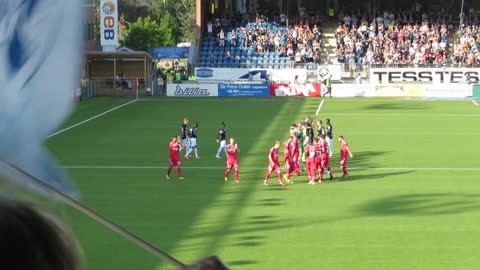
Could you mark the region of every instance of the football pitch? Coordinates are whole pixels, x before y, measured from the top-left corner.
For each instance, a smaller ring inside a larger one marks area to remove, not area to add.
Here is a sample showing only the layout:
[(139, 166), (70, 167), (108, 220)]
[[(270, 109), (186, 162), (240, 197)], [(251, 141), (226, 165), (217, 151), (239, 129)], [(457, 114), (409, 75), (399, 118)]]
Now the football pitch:
[[(189, 263), (208, 255), (219, 255), (234, 269), (440, 269), (474, 269), (478, 267), (480, 248), (480, 159), (480, 108), (469, 101), (379, 99), (326, 99), (317, 117), (320, 98), (161, 98), (134, 102), (50, 138), (46, 145), (67, 170), (81, 194), (84, 203), (185, 263)], [(284, 187), (279, 186), (273, 174), (269, 186), (262, 185), (267, 165), (267, 154), (275, 139), (285, 141), (291, 124), (302, 120), (309, 114), (314, 120), (331, 118), (335, 136), (344, 135), (354, 156), (349, 162), (350, 178), (339, 181), (339, 142), (335, 140), (335, 152), (331, 162), (335, 178), (313, 186), (308, 184), (305, 174), (294, 179), (295, 183)], [(66, 209), (65, 214), (84, 250), (85, 270), (174, 269), (75, 210)], [(199, 123), (198, 140), (200, 159), (181, 160), (185, 179), (180, 183), (174, 168), (171, 180), (164, 179), (169, 155), (167, 146), (170, 139), (179, 134), (181, 121), (186, 116)], [(233, 171), (227, 184), (223, 179), (225, 158), (216, 159), (216, 134), (222, 120), (227, 124), (227, 137), (234, 137), (239, 146), (240, 184), (233, 182)], [(80, 103), (64, 128), (130, 101), (124, 98), (95, 98)]]

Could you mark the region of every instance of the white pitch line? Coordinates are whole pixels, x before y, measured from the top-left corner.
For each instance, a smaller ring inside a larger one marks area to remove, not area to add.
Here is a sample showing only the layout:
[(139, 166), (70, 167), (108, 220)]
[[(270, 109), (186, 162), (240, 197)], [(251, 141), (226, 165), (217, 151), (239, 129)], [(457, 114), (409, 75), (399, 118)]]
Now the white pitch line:
[(479, 105), (476, 101), (472, 99), (472, 101), (475, 106), (479, 106)]
[(324, 98), (320, 103), (315, 114), (316, 115), (318, 115), (321, 109), (322, 108), (325, 101)]
[[(440, 168), (428, 167), (424, 168), (418, 167), (351, 167), (350, 170), (373, 170), (396, 171), (453, 171), (480, 171), (480, 168)], [(116, 169), (120, 170), (125, 169), (136, 169), (140, 170), (145, 169), (167, 169), (167, 166), (106, 166), (94, 166), (82, 165), (78, 166), (74, 165), (67, 165), (65, 166), (61, 166), (61, 168), (68, 169)], [(216, 170), (225, 169), (224, 166), (194, 166), (190, 167), (181, 167), (187, 169), (193, 169)], [(241, 167), (239, 169), (262, 170), (266, 169), (266, 165), (265, 167)]]
[(69, 130), (86, 123), (88, 122), (104, 115), (111, 112), (128, 105), (138, 100), (136, 99), (115, 107), (102, 113), (87, 119), (83, 121), (68, 127), (51, 134), (47, 137), (47, 139), (55, 136)]
[(379, 114), (371, 113), (328, 113), (329, 116), (409, 116), (430, 117), (480, 117), (480, 114), (407, 114), (409, 113), (403, 114), (385, 114), (377, 113)]

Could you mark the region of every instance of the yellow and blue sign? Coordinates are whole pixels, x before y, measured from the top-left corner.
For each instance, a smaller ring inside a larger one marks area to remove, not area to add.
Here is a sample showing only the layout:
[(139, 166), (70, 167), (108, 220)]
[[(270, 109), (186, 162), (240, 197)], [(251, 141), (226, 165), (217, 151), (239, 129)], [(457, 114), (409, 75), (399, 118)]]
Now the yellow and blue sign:
[(101, 44), (103, 46), (118, 46), (118, 9), (117, 0), (100, 0), (100, 8)]

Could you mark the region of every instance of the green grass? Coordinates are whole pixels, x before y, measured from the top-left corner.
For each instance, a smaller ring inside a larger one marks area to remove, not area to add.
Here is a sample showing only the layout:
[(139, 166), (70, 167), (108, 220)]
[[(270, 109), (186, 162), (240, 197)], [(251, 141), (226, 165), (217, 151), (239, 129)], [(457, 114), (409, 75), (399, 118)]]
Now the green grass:
[[(168, 164), (167, 144), (170, 138), (178, 133), (181, 120), (184, 116), (199, 122), (199, 142), (200, 160), (182, 160), (186, 180), (180, 184), (177, 179), (165, 180), (165, 169), (146, 168), (126, 169), (68, 169), (81, 194), (83, 202), (188, 264), (203, 256), (215, 254), (220, 256), (235, 269), (473, 269), (478, 265), (480, 234), (480, 204), (478, 170), (453, 170), (453, 168), (480, 168), (477, 154), (480, 147), (480, 109), (467, 101), (434, 101), (379, 99), (327, 99), (318, 118), (331, 118), (336, 135), (345, 135), (355, 157), (349, 162), (351, 177), (346, 181), (333, 180), (317, 186), (306, 185), (306, 176), (297, 177), (295, 184), (285, 187), (277, 186), (273, 177), (268, 187), (263, 186), (267, 151), (275, 139), (285, 140), (287, 136), (289, 124), (315, 113), (320, 99), (297, 98), (287, 99), (162, 99), (151, 101), (139, 101), (56, 136), (48, 141), (48, 147), (64, 166), (115, 166), (162, 167)], [(64, 212), (84, 249), (86, 270), (118, 269), (173, 269), (160, 261), (72, 209)], [(228, 136), (236, 137), (240, 150), (240, 184), (223, 181), (224, 160), (215, 159), (216, 148), (215, 135), (221, 120), (227, 122)], [(66, 125), (77, 122), (128, 100), (97, 98), (82, 102)], [(338, 177), (338, 141), (332, 165)]]

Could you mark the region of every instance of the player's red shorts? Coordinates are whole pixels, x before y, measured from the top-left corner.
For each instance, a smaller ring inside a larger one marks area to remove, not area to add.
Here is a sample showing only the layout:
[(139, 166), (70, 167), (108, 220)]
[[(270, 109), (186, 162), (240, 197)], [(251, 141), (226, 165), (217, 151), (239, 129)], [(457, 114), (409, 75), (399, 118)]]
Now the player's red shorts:
[(317, 169), (319, 169), (323, 166), (322, 159), (323, 158), (317, 158), (319, 157), (315, 158), (315, 165)]
[(227, 168), (231, 169), (232, 168), (238, 168), (238, 159), (227, 159)]
[(287, 157), (284, 158), (284, 163), (286, 167), (288, 166), (290, 168), (295, 168), (291, 166), (294, 166), (295, 163)]
[(307, 158), (306, 163), (307, 169), (310, 169), (316, 166), (315, 159), (313, 158)]
[(328, 154), (324, 154), (323, 153), (322, 158), (323, 167), (328, 167), (330, 166), (329, 162), (329, 158)]
[(170, 157), (170, 166), (179, 166), (181, 163), (180, 159), (177, 157)]
[(347, 158), (343, 157), (341, 157), (340, 162), (341, 167), (342, 166), (346, 166), (347, 162)]
[(280, 164), (278, 163), (272, 163), (274, 164), (269, 164), (268, 170), (271, 172), (276, 171), (281, 171), (280, 166)]
[(294, 151), (292, 157), (293, 157), (293, 161), (296, 162), (300, 161), (299, 160), (299, 152), (298, 151)]

